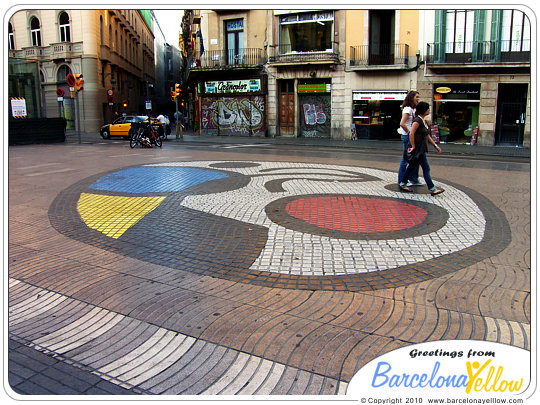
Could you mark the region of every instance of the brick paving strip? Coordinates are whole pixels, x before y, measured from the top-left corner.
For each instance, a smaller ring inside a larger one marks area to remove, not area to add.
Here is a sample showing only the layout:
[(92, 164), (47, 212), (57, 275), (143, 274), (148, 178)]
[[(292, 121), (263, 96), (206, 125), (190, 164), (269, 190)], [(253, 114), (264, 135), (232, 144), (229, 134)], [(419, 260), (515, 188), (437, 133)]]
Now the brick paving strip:
[[(525, 236), (516, 233), (513, 240), (503, 214), (479, 193), (445, 182), (449, 189), (477, 203), (487, 220), (481, 237), (474, 240), (475, 225), (462, 230), (466, 238), (473, 237), (472, 247), (455, 240), (456, 254), (440, 247), (423, 261), (401, 265), (401, 272), (392, 272), (393, 260), (375, 258), (373, 263), (386, 263), (387, 269), (371, 270), (368, 263), (359, 266), (364, 272), (325, 277), (301, 274), (319, 263), (314, 251), (304, 266), (297, 266), (294, 260), (285, 266), (290, 274), (270, 271), (274, 257), (285, 259), (283, 251), (265, 257), (265, 249), (287, 248), (287, 244), (264, 245), (267, 238), (281, 234), (278, 228), (265, 233), (286, 217), (291, 244), (296, 243), (294, 226), (299, 226), (310, 244), (345, 232), (283, 215), (291, 199), (281, 201), (275, 222), (265, 223), (267, 201), (257, 200), (258, 193), (242, 197), (237, 191), (246, 188), (251, 181), (238, 171), (259, 171), (258, 163), (210, 162), (198, 166), (227, 173), (228, 177), (190, 186), (188, 192), (169, 193), (159, 207), (141, 216), (135, 225), (128, 226), (117, 239), (83, 224), (76, 205), (81, 192), (113, 197), (132, 197), (126, 190), (104, 191), (89, 188), (104, 175), (93, 176), (60, 193), (48, 213), (59, 234), (43, 223), (37, 227), (29, 221), (10, 221), (10, 336), (14, 344), (24, 344), (100, 379), (99, 384), (111, 383), (131, 393), (204, 394), (343, 394), (354, 373), (370, 360), (386, 352), (408, 344), (441, 339), (481, 339), (530, 349), (530, 279), (521, 276), (518, 259), (504, 263), (494, 256)], [(305, 177), (296, 181), (294, 202), (306, 192), (324, 196), (320, 184), (327, 183), (335, 194), (357, 196), (361, 194), (389, 201), (397, 195), (390, 185), (380, 187), (380, 193), (350, 193), (351, 184), (366, 186), (382, 175), (377, 170), (356, 178), (354, 173), (342, 174), (339, 182), (327, 173), (313, 177), (312, 172), (299, 175), (297, 166), (283, 177)], [(266, 186), (271, 200), (282, 199), (292, 180), (262, 178), (259, 173), (250, 180), (262, 190)], [(447, 221), (409, 227), (411, 242), (449, 226)], [(443, 201), (419, 193), (404, 200), (429, 213), (429, 204), (440, 206)], [(172, 248), (168, 236), (176, 236), (181, 223), (187, 249), (168, 254)], [(244, 206), (258, 206), (262, 216), (241, 212)], [(161, 192), (143, 190), (137, 197), (155, 197)], [(404, 229), (387, 231), (389, 237), (403, 237)], [(351, 240), (350, 234), (345, 243), (371, 244), (372, 240)], [(173, 212), (177, 227), (165, 224)], [(477, 223), (473, 211), (466, 213), (472, 225)], [(145, 248), (148, 240), (157, 241), (154, 250)], [(349, 277), (352, 282), (340, 285), (337, 280)], [(19, 376), (14, 388), (28, 381)], [(223, 257), (218, 254), (233, 247), (232, 253)], [(500, 269), (514, 275), (501, 276)], [(238, 233), (224, 234), (224, 228)]]
[[(129, 317), (15, 280), (10, 280), (10, 296), (18, 303), (10, 306), (10, 333), (14, 342), (19, 341), (29, 347), (87, 371), (126, 390), (113, 390), (102, 383), (102, 394), (110, 393), (119, 394), (129, 393), (225, 395), (230, 394), (271, 394), (289, 389), (290, 381), (283, 380), (285, 375), (295, 375), (295, 381), (310, 381), (311, 388), (327, 386), (331, 393), (345, 393), (347, 383), (329, 378), (208, 342)], [(11, 371), (13, 386), (22, 393), (29, 384), (16, 369)], [(78, 393), (73, 389), (65, 386), (60, 389), (50, 388), (62, 394)], [(87, 394), (95, 394), (98, 389), (87, 384)], [(40, 384), (42, 379), (35, 377), (35, 384)]]

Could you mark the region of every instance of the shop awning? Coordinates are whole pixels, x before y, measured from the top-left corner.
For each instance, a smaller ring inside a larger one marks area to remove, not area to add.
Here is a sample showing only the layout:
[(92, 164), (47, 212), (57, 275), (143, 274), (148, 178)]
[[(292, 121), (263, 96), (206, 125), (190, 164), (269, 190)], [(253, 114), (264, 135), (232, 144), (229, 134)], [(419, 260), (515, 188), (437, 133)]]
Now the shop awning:
[(370, 100), (392, 100), (403, 101), (407, 95), (408, 91), (402, 91), (396, 90), (398, 91), (353, 91), (353, 101)]

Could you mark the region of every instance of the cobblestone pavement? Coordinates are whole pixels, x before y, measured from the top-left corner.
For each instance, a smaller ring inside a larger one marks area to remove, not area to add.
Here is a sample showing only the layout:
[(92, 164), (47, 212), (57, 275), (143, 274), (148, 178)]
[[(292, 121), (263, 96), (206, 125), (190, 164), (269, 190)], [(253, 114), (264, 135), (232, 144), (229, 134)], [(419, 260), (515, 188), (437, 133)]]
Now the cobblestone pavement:
[(212, 395), (241, 394), (346, 394), (348, 382), (361, 367), (382, 354), (407, 345), (435, 340), (470, 339), (503, 343), (531, 350), (530, 167), (527, 161), (509, 164), (444, 159), (429, 155), (433, 178), (446, 192), (434, 198), (421, 186), (412, 194), (400, 193), (395, 184), (398, 157), (365, 154), (336, 156), (322, 152), (295, 154), (282, 150), (255, 151), (167, 144), (161, 149), (130, 149), (125, 143), (16, 146), (9, 149), (9, 384), (16, 394), (132, 394)]

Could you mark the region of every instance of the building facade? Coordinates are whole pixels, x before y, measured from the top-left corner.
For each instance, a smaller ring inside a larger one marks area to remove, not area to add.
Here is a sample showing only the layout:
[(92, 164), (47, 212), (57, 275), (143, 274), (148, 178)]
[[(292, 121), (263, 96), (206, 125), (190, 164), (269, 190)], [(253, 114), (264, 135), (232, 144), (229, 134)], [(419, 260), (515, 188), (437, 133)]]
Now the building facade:
[[(186, 88), (193, 88), (194, 100), (193, 119), (205, 135), (248, 135), (278, 137), (317, 137), (337, 139), (365, 138), (369, 139), (400, 140), (397, 130), (401, 116), (401, 104), (409, 90), (419, 90), (422, 99), (432, 105), (432, 122), (442, 141), (484, 145), (512, 145), (530, 147), (530, 24), (526, 15), (518, 10), (328, 10), (188, 10), (197, 18), (184, 24), (184, 45), (193, 58), (186, 68), (188, 72)], [(257, 130), (229, 130), (243, 121), (249, 123), (249, 118), (264, 122)], [(235, 95), (239, 88), (248, 89)]]
[(359, 139), (399, 140), (400, 136), (396, 133), (401, 117), (401, 105), (409, 90), (417, 90), (417, 78), (421, 63), (422, 46), (419, 36), (419, 27), (422, 23), (419, 10), (386, 10), (347, 10), (346, 15), (346, 30), (345, 69), (346, 73), (345, 110), (350, 114), (348, 123)]
[(266, 62), (265, 51), (267, 10), (196, 10), (191, 16), (185, 30), (190, 32), (185, 38), (185, 48), (189, 48), (187, 86), (194, 96), (188, 104), (193, 107), (195, 127), (203, 135), (223, 135), (266, 136), (268, 129), (268, 96), (267, 74), (264, 68)]
[(433, 124), (438, 126), (441, 137), (449, 142), (471, 142), (476, 131), (478, 145), (494, 145), (531, 146), (530, 82), (531, 54), (531, 28), (529, 19), (524, 12), (516, 9), (502, 10), (434, 10), (422, 12), (425, 27), (431, 27), (423, 32), (426, 44), (425, 67), (419, 71), (418, 88), (423, 96), (430, 96)]
[[(17, 10), (8, 21), (9, 60), (33, 61), (38, 64), (40, 77), (40, 96), (43, 113), (49, 117), (65, 116), (69, 128), (75, 128), (76, 102), (71, 97), (66, 78), (69, 73), (83, 73), (84, 89), (78, 95), (81, 131), (97, 132), (104, 122), (108, 122), (118, 113), (145, 113), (145, 100), (149, 99), (155, 78), (154, 51), (154, 39), (150, 12), (142, 10), (41, 10)], [(62, 102), (57, 98), (57, 88), (65, 92)]]
[(156, 72), (153, 103), (152, 108), (155, 115), (164, 114), (171, 118), (175, 115), (175, 104), (171, 98), (171, 92), (175, 89), (175, 84), (181, 82), (182, 64), (182, 57), (178, 48), (160, 40), (155, 40), (156, 58)]

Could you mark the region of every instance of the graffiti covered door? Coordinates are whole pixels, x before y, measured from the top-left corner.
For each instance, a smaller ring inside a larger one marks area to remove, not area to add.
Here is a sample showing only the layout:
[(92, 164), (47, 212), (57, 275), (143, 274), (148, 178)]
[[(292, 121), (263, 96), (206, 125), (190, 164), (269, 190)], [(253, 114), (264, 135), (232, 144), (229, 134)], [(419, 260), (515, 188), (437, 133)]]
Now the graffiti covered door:
[(279, 113), (279, 135), (286, 136), (295, 134), (295, 105), (294, 80), (281, 80), (278, 85), (279, 87), (278, 99)]
[(239, 97), (204, 98), (201, 107), (201, 131), (203, 135), (244, 136), (265, 136), (266, 132), (265, 105), (265, 101), (263, 96), (238, 96)]
[(331, 136), (331, 96), (327, 94), (320, 95), (310, 94), (301, 94), (299, 97), (299, 105), (300, 137), (321, 137), (325, 138)]

